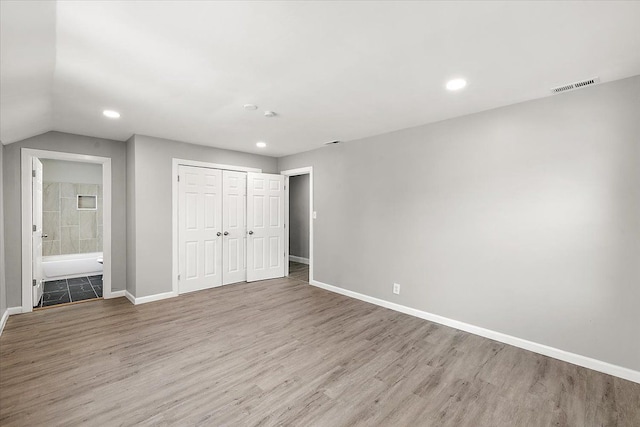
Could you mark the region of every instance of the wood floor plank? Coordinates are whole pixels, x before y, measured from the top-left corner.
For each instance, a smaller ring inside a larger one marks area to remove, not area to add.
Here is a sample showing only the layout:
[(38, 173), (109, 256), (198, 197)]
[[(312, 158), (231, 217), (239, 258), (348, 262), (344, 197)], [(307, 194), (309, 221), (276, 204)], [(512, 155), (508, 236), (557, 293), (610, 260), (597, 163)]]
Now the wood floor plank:
[(640, 385), (312, 287), (293, 277), (227, 286), (133, 307), (125, 298), (95, 301), (10, 317), (0, 340), (0, 426), (134, 425), (155, 426), (223, 425), (272, 426), (280, 425), (333, 426), (635, 426), (640, 425)]
[(305, 282), (309, 282), (309, 265), (291, 261), (289, 261), (289, 278), (299, 280)]

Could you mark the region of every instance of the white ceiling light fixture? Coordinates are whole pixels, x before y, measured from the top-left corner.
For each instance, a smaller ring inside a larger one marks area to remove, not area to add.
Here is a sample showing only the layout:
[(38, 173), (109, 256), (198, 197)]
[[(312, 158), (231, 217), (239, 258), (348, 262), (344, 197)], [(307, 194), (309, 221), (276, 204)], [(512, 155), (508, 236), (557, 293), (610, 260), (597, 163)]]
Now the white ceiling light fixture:
[(116, 112), (118, 111), (110, 110), (104, 110), (103, 113), (103, 115), (109, 118), (114, 119), (120, 118), (120, 113)]
[(269, 118), (274, 117), (277, 115), (275, 112), (271, 111), (265, 111), (264, 114), (264, 116)]
[(467, 84), (466, 80), (462, 78), (456, 78), (449, 80), (446, 84), (446, 88), (450, 91), (457, 91), (463, 89)]
[(243, 108), (250, 111), (256, 110), (258, 107), (257, 105), (253, 104), (245, 104), (244, 103)]
[(265, 142), (259, 141), (261, 142), (257, 142), (256, 145), (259, 148), (265, 148), (267, 144)]

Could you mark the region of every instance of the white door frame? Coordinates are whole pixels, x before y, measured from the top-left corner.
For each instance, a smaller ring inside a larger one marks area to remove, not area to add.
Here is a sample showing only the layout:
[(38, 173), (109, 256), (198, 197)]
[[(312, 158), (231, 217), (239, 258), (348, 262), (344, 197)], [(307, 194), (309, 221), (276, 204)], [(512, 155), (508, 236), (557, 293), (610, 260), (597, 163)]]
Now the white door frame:
[(285, 276), (289, 276), (289, 231), (290, 227), (289, 220), (289, 199), (290, 191), (289, 177), (309, 174), (309, 283), (313, 283), (314, 259), (314, 217), (313, 219), (314, 209), (313, 180), (313, 167), (309, 166), (310, 167), (305, 167), (282, 171), (281, 174), (286, 176), (285, 187)]
[(36, 158), (102, 164), (103, 207), (103, 298), (108, 299), (123, 296), (124, 291), (115, 293), (111, 292), (112, 262), (111, 243), (112, 223), (111, 218), (112, 214), (111, 209), (112, 203), (111, 158), (62, 152), (25, 148), (21, 148), (21, 213), (22, 249), (22, 313), (33, 311), (32, 296), (32, 185), (32, 159)]
[(221, 164), (184, 159), (174, 158), (172, 160), (172, 253), (172, 294), (179, 295), (178, 281), (179, 269), (179, 251), (178, 230), (179, 226), (178, 219), (179, 200), (178, 193), (179, 189), (178, 184), (178, 169), (179, 165), (216, 169), (246, 172), (256, 172), (261, 173), (263, 169)]

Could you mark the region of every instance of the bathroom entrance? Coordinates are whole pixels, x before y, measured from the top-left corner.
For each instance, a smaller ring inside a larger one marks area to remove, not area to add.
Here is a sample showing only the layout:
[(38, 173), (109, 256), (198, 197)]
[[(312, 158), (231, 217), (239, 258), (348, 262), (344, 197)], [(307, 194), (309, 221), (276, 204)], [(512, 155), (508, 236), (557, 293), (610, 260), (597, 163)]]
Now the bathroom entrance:
[(34, 308), (43, 308), (57, 305), (102, 298), (103, 292), (102, 276), (103, 270), (102, 236), (103, 232), (103, 201), (102, 164), (33, 158), (33, 220), (34, 275), (36, 282), (33, 295)]
[(110, 216), (111, 198), (110, 171), (110, 158), (22, 149), (22, 176), (23, 288), (23, 312), (98, 299), (110, 296)]

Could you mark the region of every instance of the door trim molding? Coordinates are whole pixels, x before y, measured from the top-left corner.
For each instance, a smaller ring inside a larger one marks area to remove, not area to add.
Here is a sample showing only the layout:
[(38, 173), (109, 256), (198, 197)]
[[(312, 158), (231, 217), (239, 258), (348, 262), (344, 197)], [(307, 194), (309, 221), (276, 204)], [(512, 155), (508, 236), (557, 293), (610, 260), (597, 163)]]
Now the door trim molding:
[(229, 165), (191, 160), (177, 158), (173, 158), (172, 161), (172, 281), (172, 294), (179, 295), (178, 279), (179, 269), (179, 252), (178, 229), (179, 225), (178, 220), (179, 199), (178, 190), (178, 169), (179, 165), (216, 169), (246, 172), (256, 172), (261, 173), (262, 169), (248, 167)]
[(32, 196), (31, 173), (32, 158), (60, 160), (102, 164), (103, 206), (103, 299), (115, 298), (111, 290), (112, 246), (112, 181), (111, 158), (73, 153), (61, 152), (27, 148), (21, 148), (21, 170), (20, 174), (21, 190), (21, 211), (22, 267), (21, 274), (22, 296), (22, 313), (33, 311), (32, 300), (32, 241), (31, 237), (32, 229)]
[(256, 172), (261, 173), (262, 169), (247, 167), (214, 163), (191, 160), (181, 159), (177, 158), (173, 158), (173, 165), (177, 168), (178, 165), (207, 168), (212, 169), (228, 170), (232, 171), (249, 172)]
[(309, 257), (308, 261), (309, 269), (309, 283), (313, 283), (314, 271), (314, 224), (313, 213), (314, 213), (313, 170), (312, 166), (298, 168), (282, 171), (280, 173), (285, 176), (285, 225), (285, 277), (289, 275), (289, 265), (288, 260), (290, 259), (289, 248), (289, 231), (290, 227), (289, 220), (289, 178), (292, 176), (296, 176), (308, 174), (309, 176)]
[(2, 335), (2, 331), (3, 331), (10, 314), (9, 313), (8, 309), (6, 309), (2, 315), (2, 316), (0, 319), (0, 336)]
[(309, 283), (319, 288), (399, 312), (463, 331), (510, 345), (526, 350), (573, 364), (634, 382), (640, 384), (640, 371), (637, 371), (589, 357), (503, 333), (417, 309), (360, 293), (314, 280)]

